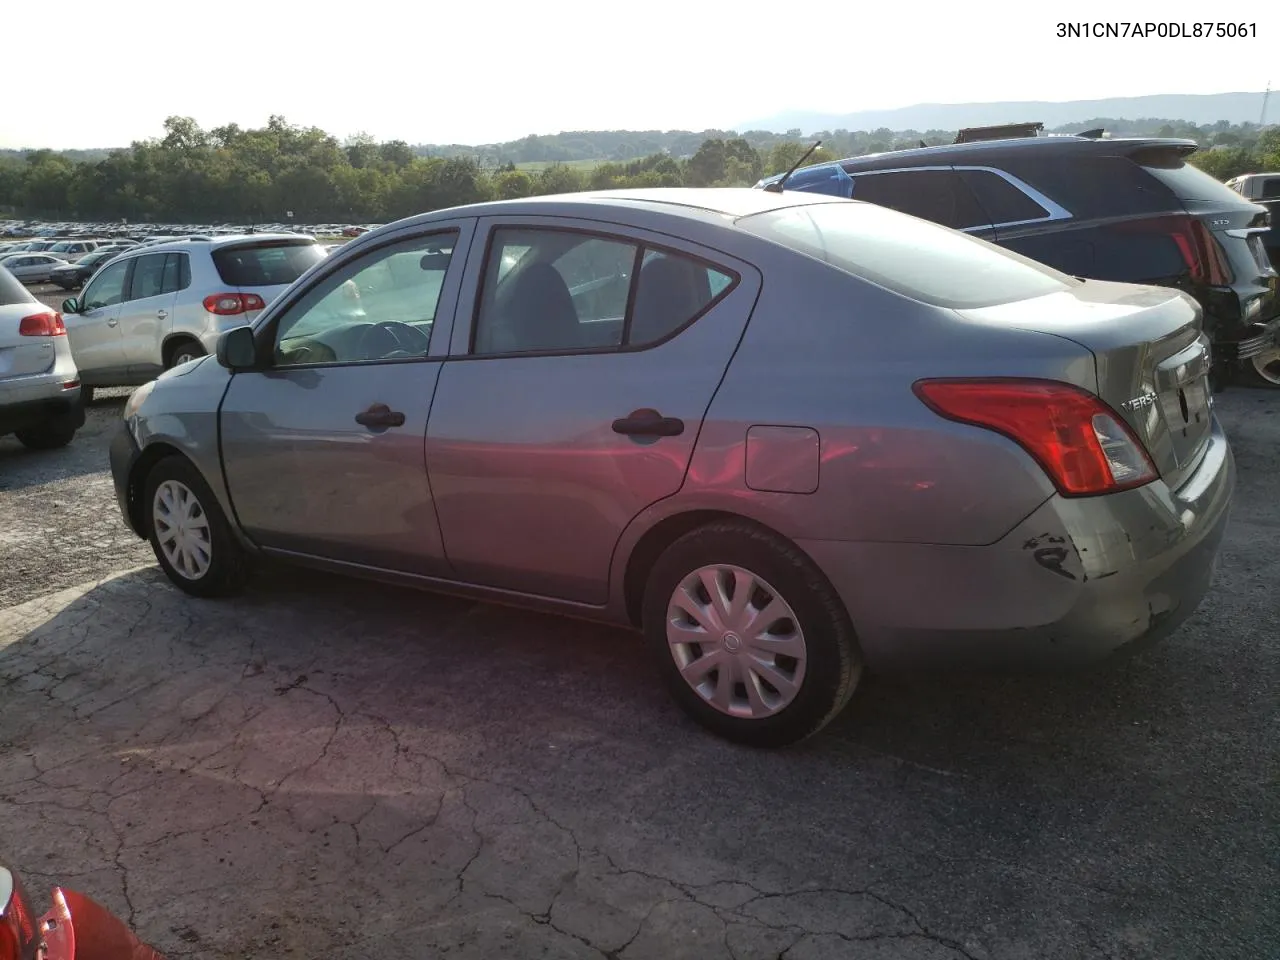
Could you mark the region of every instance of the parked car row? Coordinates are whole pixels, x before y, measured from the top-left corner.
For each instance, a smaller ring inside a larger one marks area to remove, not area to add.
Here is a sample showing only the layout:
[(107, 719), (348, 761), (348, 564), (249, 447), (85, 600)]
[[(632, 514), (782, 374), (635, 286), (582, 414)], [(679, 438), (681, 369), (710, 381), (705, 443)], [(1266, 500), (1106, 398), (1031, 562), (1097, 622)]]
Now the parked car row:
[(135, 241), (174, 239), (186, 235), (226, 236), (251, 232), (300, 232), (323, 237), (354, 236), (375, 228), (381, 224), (304, 223), (284, 222), (177, 224), (130, 224), (106, 221), (91, 223), (61, 221), (60, 222), (29, 220), (0, 220), (0, 237), (44, 239), (56, 237), (76, 240), (101, 238), (128, 239)]
[[(1010, 138), (888, 152), (815, 165), (795, 172), (786, 189), (865, 199), (990, 241), (1076, 277), (1167, 286), (1188, 292), (1203, 308), (1205, 328), (1212, 341), (1215, 380), (1220, 386), (1237, 376), (1257, 384), (1280, 388), (1280, 298), (1275, 267), (1263, 239), (1274, 235), (1272, 212), (1259, 202), (1271, 183), (1280, 188), (1280, 179), (1257, 178), (1258, 190), (1242, 195), (1186, 162), (1198, 145), (1192, 140), (1157, 138), (1112, 139), (1088, 135)], [(781, 178), (772, 176), (756, 185), (767, 190)]]

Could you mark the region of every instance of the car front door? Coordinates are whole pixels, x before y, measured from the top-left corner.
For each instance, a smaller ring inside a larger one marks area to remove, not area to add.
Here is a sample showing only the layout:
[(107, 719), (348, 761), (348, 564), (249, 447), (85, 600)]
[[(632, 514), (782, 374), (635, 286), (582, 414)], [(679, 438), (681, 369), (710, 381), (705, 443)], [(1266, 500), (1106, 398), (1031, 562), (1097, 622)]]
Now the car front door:
[(234, 374), (220, 410), (223, 464), (233, 505), (241, 527), (260, 546), (277, 551), (426, 576), (448, 574), (424, 459), (426, 425), (440, 369), (447, 352), (463, 266), (474, 227), (473, 220), (453, 220), (401, 231), (364, 253), (341, 258), (294, 293), (255, 328), (265, 368)]
[(121, 303), (125, 295), (133, 260), (127, 260), (109, 264), (96, 274), (81, 293), (79, 312), (63, 315), (74, 359), (85, 384), (93, 386), (107, 386), (125, 382), (127, 378), (127, 368), (118, 318)]
[(451, 356), (440, 376), (427, 433), (427, 463), (447, 557), (463, 581), (587, 604), (606, 602), (610, 558), (625, 527), (642, 509), (680, 490), (704, 415), (743, 332), (760, 287), (759, 272), (743, 262), (664, 236), (588, 221), (492, 218), (481, 222), (487, 256), (470, 259)]
[(132, 376), (143, 379), (155, 376), (164, 369), (162, 343), (169, 326), (176, 299), (176, 286), (164, 283), (169, 253), (155, 253), (136, 258), (128, 295), (120, 307), (119, 321), (124, 353)]

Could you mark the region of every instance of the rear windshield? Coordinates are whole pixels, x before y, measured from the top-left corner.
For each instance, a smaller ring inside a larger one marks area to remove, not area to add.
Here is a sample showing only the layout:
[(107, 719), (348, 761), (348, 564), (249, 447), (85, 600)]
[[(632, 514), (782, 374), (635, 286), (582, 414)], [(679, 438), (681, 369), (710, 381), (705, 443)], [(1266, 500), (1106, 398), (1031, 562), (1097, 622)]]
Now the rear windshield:
[(1237, 205), (1241, 202), (1241, 196), (1223, 183), (1184, 160), (1182, 156), (1172, 151), (1153, 151), (1140, 154), (1134, 157), (1146, 171), (1171, 190), (1178, 199), (1200, 201), (1227, 201)]
[(220, 248), (213, 251), (212, 258), (223, 282), (232, 287), (270, 286), (291, 284), (311, 266), (325, 257), (324, 250), (317, 243), (294, 243), (286, 241)]
[(36, 302), (35, 297), (0, 263), (0, 306), (4, 306)]
[(736, 223), (747, 231), (816, 258), (842, 270), (920, 302), (955, 309), (969, 309), (1028, 299), (1070, 289), (1078, 281), (1033, 261), (973, 237), (872, 204), (848, 201), (788, 207), (739, 219)]

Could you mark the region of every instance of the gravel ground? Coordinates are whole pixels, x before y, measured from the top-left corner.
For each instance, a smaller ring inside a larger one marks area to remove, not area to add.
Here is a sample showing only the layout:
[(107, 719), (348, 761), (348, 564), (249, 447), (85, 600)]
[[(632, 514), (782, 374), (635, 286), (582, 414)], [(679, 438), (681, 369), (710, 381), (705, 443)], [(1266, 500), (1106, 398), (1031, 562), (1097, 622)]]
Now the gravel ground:
[(998, 960), (1255, 960), (1280, 956), (1280, 610), (1275, 593), (1280, 574), (1280, 394), (1233, 388), (1219, 399), (1241, 475), (1216, 587), (1197, 615), (1164, 644), (1124, 664), (1084, 673), (1032, 678), (954, 675), (872, 677), (843, 716), (814, 741), (780, 753), (740, 750), (698, 732), (667, 702), (635, 641), (601, 627), (303, 572), (266, 571), (242, 599), (201, 603), (173, 591), (117, 516), (106, 464), (106, 440), (122, 400), (99, 400), (71, 448), (38, 454), (0, 438), (0, 851), (40, 886), (62, 879), (99, 896), (165, 952), (181, 957), (482, 958)]

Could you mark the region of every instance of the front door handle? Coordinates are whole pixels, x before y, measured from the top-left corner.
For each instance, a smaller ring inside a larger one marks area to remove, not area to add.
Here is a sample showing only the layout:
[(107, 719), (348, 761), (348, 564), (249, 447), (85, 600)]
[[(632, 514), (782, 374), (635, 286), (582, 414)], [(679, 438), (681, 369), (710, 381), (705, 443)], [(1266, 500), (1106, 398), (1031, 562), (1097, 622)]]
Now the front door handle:
[(118, 323), (118, 319), (112, 318), (107, 319), (106, 324), (110, 327), (115, 327)]
[(355, 422), (370, 428), (382, 428), (402, 426), (405, 422), (405, 416), (402, 412), (392, 411), (386, 404), (376, 403), (355, 416)]
[(629, 416), (613, 421), (612, 428), (614, 432), (625, 435), (634, 436), (669, 437), (681, 435), (684, 431), (685, 425), (681, 419), (663, 416), (656, 410), (646, 408), (632, 412)]
[(167, 311), (161, 309), (157, 311), (157, 318), (164, 320), (168, 315)]

